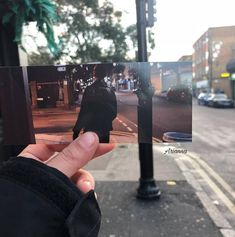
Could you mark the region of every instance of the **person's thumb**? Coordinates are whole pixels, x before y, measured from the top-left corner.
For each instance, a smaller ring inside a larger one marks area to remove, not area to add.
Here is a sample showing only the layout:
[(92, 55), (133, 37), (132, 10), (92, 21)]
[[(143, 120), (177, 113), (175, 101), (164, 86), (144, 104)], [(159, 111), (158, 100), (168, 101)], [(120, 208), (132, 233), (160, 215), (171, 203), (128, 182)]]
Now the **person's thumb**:
[(71, 177), (90, 160), (92, 159), (97, 149), (99, 144), (99, 140), (97, 135), (95, 133), (91, 132), (87, 132), (75, 140), (67, 147), (56, 156), (46, 164), (57, 169), (64, 173), (66, 176)]

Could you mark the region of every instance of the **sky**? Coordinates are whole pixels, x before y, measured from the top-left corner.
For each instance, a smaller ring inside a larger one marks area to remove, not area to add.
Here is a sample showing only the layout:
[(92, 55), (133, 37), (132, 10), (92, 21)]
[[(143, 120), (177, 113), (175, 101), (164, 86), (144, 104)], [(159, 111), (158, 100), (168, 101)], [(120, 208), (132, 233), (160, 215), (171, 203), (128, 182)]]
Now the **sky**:
[[(151, 53), (149, 61), (177, 61), (181, 56), (191, 54), (193, 53), (193, 45), (200, 36), (210, 27), (228, 26), (235, 25), (235, 0), (157, 0), (157, 14), (156, 12), (157, 21), (152, 29), (155, 34), (155, 39), (156, 47)], [(115, 9), (123, 11), (123, 25), (135, 24), (136, 20), (136, 13), (135, 0), (111, 0), (115, 7)], [(122, 2), (126, 4), (119, 4)]]

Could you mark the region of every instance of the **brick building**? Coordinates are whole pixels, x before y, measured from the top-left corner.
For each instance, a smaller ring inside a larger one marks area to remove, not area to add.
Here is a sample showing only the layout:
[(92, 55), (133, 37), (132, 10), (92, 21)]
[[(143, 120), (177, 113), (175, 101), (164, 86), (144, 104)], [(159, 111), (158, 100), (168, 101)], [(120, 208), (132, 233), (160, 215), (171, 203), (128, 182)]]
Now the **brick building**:
[(218, 27), (210, 28), (195, 42), (193, 46), (194, 50), (193, 57), (193, 83), (194, 89), (198, 92), (205, 90), (214, 92), (223, 91), (231, 98), (233, 98), (233, 84), (230, 75), (226, 70), (226, 66), (229, 61), (235, 57), (235, 26), (227, 26), (223, 27)]

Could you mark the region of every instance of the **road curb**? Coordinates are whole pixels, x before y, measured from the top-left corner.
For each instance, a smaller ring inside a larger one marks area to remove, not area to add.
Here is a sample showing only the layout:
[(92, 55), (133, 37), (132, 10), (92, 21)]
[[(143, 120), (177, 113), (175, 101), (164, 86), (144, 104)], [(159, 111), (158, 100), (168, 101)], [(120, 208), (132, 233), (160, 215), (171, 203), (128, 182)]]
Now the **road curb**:
[[(184, 176), (186, 180), (192, 187), (194, 189), (197, 196), (205, 209), (217, 228), (219, 229), (223, 237), (235, 237), (235, 231), (229, 223), (228, 221), (220, 211), (213, 203), (209, 196), (207, 194), (203, 189), (191, 171), (186, 165), (184, 161), (186, 159), (196, 159), (201, 158), (196, 155), (193, 153), (189, 152), (186, 154), (180, 154), (180, 156), (176, 158), (174, 156), (174, 158), (176, 162), (176, 163)], [(166, 146), (165, 147), (156, 147), (156, 149), (163, 153), (165, 149), (166, 151), (166, 147), (167, 146), (172, 148), (173, 149), (179, 149), (179, 147), (177, 147), (173, 144), (165, 144)], [(171, 153), (170, 157), (173, 157)]]
[[(187, 181), (195, 190), (198, 197), (209, 215), (215, 224), (219, 229), (223, 228), (225, 230), (230, 229), (228, 230), (232, 230), (232, 228), (228, 221), (227, 220), (221, 213), (216, 206), (213, 205), (212, 202), (209, 197), (203, 190), (201, 186), (190, 171), (189, 171), (185, 165), (180, 159), (176, 159), (176, 162), (183, 173)], [(182, 168), (183, 166), (183, 170)]]
[(235, 231), (233, 230), (225, 229), (221, 229), (220, 231), (223, 236), (226, 237), (235, 237)]
[[(189, 184), (193, 187), (196, 192), (196, 194), (199, 199), (206, 210), (208, 214), (214, 223), (220, 230), (221, 233), (223, 237), (235, 237), (235, 232), (232, 228), (232, 227), (224, 216), (219, 210), (212, 202), (210, 198), (202, 188), (198, 181), (195, 178), (191, 171), (187, 169), (186, 165), (182, 161), (178, 159), (179, 160), (175, 159), (178, 165), (186, 179)], [(192, 158), (192, 154), (191, 154), (184, 155), (190, 159)], [(183, 166), (179, 163), (182, 162)]]
[(221, 213), (216, 206), (213, 205), (208, 195), (203, 191), (199, 192), (196, 192), (196, 194), (200, 200), (204, 207), (207, 211), (207, 212), (215, 224), (219, 229), (227, 229), (232, 230), (232, 228), (230, 224), (229, 224), (227, 220)]

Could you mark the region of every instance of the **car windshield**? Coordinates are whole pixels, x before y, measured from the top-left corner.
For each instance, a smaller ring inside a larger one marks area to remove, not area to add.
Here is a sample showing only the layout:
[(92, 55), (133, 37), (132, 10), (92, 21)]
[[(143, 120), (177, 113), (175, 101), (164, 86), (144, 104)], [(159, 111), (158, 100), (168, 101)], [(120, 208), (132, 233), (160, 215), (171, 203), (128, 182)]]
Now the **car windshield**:
[(206, 95), (206, 93), (201, 93), (200, 92), (199, 97), (202, 97)]
[(214, 99), (227, 99), (227, 95), (223, 94), (216, 94), (215, 96), (214, 94)]

